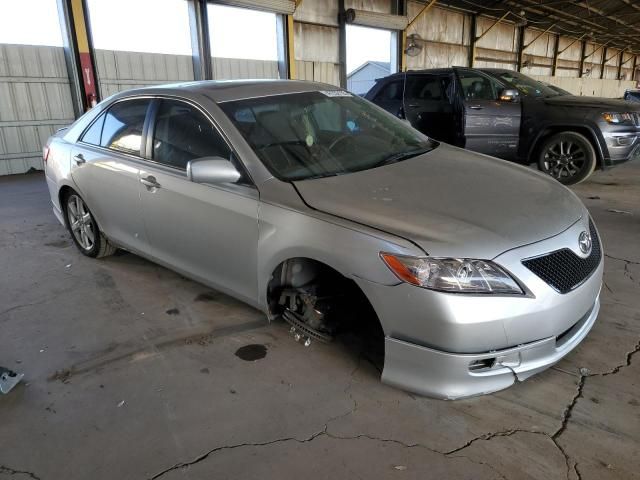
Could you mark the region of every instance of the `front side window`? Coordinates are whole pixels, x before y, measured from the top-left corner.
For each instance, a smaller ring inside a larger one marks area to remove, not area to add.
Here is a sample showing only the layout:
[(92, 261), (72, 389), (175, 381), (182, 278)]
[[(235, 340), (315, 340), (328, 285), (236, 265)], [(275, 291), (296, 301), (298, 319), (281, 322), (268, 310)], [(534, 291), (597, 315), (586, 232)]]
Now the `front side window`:
[(527, 76), (517, 72), (507, 71), (496, 73), (495, 75), (513, 86), (522, 94), (526, 96), (539, 97), (549, 97), (556, 96), (561, 94), (558, 90), (554, 88)]
[(276, 177), (286, 181), (291, 181), (345, 174), (368, 169), (403, 160), (430, 150), (436, 146), (434, 142), (401, 121), (389, 116), (365, 100), (342, 91), (316, 91), (241, 100), (221, 103), (221, 107), (265, 165)]
[(141, 151), (142, 135), (145, 118), (149, 103), (149, 99), (136, 99), (119, 102), (110, 108), (106, 114), (103, 125), (100, 145), (110, 149), (134, 155), (140, 156)]
[(231, 151), (210, 120), (203, 115), (198, 109), (184, 102), (169, 100), (162, 100), (157, 114), (154, 133), (152, 159), (157, 162), (180, 169), (186, 169), (187, 163), (191, 160), (204, 157), (221, 157), (229, 160)]
[(458, 75), (465, 100), (497, 100), (502, 86), (496, 81), (479, 73), (472, 71), (459, 70)]

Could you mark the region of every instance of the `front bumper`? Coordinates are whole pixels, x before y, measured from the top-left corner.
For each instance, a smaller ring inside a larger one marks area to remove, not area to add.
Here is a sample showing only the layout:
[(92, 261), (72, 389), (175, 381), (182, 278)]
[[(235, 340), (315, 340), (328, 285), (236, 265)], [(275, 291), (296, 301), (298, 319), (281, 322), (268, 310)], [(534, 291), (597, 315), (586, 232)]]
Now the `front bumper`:
[(600, 304), (598, 297), (590, 311), (566, 332), (560, 335), (547, 338), (517, 347), (480, 354), (459, 354), (440, 351), (388, 337), (385, 340), (385, 366), (382, 376), (382, 382), (420, 394), (438, 398), (453, 399), (494, 392), (508, 387), (517, 381), (521, 381), (555, 364), (580, 343), (592, 328), (599, 312)]
[(603, 131), (603, 135), (606, 146), (605, 160), (604, 163), (610, 166), (626, 162), (640, 155), (640, 130), (635, 129), (631, 131)]
[(565, 294), (561, 294), (523, 265), (522, 260), (569, 247), (579, 255), (577, 240), (581, 232), (588, 229), (588, 215), (585, 210), (585, 216), (559, 235), (505, 252), (492, 260), (520, 279), (528, 294), (515, 296), (467, 295), (437, 292), (402, 283), (394, 286), (387, 286), (356, 279), (378, 315), (386, 335), (383, 381), (403, 389), (430, 396), (449, 399), (497, 391), (555, 364), (582, 340), (593, 326), (599, 310), (599, 299), (604, 265), (603, 254), (596, 269), (577, 287)]

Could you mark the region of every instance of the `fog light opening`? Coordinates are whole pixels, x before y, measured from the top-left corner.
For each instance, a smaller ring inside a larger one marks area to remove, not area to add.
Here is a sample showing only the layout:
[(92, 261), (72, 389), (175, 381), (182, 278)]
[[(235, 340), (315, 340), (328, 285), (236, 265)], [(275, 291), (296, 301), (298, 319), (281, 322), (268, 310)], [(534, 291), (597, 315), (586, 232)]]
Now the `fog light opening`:
[(469, 371), (476, 372), (480, 371), (489, 370), (495, 366), (496, 362), (496, 357), (491, 357), (493, 358), (488, 358), (474, 361), (469, 364)]

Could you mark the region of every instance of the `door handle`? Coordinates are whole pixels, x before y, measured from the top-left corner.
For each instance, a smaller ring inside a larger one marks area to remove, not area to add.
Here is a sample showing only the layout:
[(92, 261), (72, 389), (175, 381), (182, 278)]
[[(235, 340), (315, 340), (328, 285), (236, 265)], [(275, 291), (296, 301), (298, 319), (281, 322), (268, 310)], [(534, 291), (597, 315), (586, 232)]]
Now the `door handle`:
[(478, 105), (472, 105), (468, 107), (469, 109), (476, 110), (482, 110), (483, 108), (482, 106)]
[(412, 108), (416, 108), (421, 106), (418, 104), (408, 104), (407, 106)]
[(141, 184), (145, 185), (148, 189), (155, 188), (161, 188), (161, 185), (159, 184), (154, 176), (147, 176), (149, 177), (139, 179)]
[(73, 157), (73, 158), (75, 162), (78, 166), (83, 164), (87, 162), (86, 161), (82, 154), (78, 154)]

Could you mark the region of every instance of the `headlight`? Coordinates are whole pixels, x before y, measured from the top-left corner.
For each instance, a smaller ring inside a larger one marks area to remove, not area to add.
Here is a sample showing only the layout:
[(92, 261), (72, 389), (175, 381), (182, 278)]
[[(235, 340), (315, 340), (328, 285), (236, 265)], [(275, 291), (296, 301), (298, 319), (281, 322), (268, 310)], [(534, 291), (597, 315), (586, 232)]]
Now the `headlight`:
[(633, 124), (634, 122), (633, 114), (625, 112), (626, 113), (616, 113), (608, 112), (602, 114), (603, 119), (607, 122), (611, 124)]
[(489, 261), (470, 259), (414, 257), (380, 253), (381, 258), (399, 279), (406, 282), (421, 287), (441, 291), (457, 293), (512, 294), (520, 294), (524, 293), (518, 284), (510, 275), (497, 265)]

